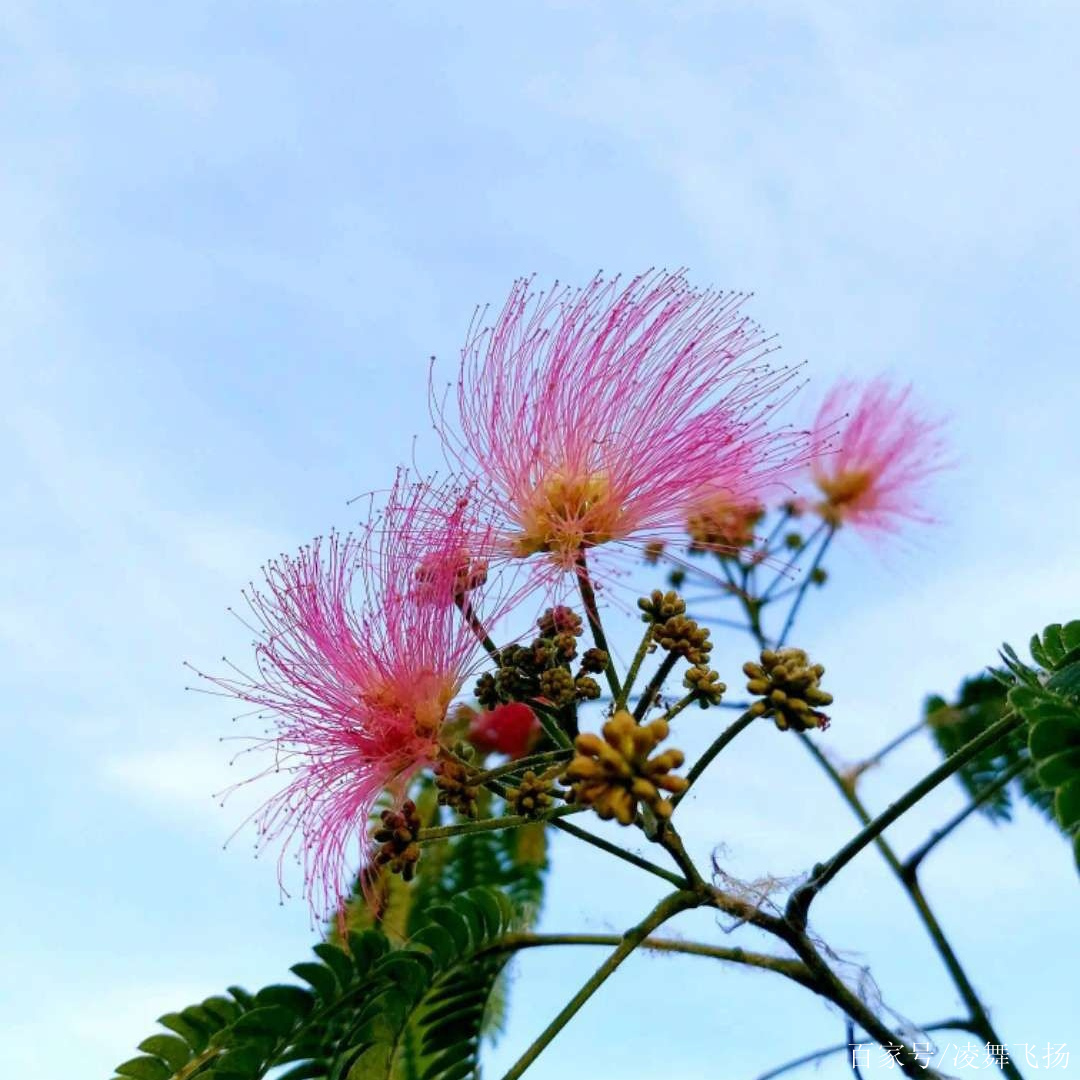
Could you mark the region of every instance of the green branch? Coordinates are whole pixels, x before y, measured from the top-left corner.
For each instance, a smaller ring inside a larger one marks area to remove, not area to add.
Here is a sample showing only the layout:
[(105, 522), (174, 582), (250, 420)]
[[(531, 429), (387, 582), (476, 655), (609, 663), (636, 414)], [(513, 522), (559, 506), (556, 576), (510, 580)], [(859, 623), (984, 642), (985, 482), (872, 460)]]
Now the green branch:
[(664, 658), (642, 693), (633, 714), (636, 720), (641, 721), (653, 703), (657, 698), (664, 683), (679, 659), (679, 654), (670, 651)]
[(653, 640), (653, 627), (651, 623), (646, 626), (643, 637), (635, 654), (622, 686), (621, 692), (615, 699), (615, 712), (625, 708), (634, 684), (639, 674), (641, 665), (648, 652)]
[[(667, 938), (647, 937), (638, 947), (647, 951), (676, 953), (715, 959), (774, 972), (798, 983), (811, 990), (817, 989), (807, 967), (799, 960), (760, 953), (736, 947), (722, 947)], [(518, 933), (506, 935), (491, 951), (501, 949), (516, 950), (552, 946), (619, 946), (623, 940), (619, 935), (578, 933), (564, 934), (546, 934)]]
[(823, 559), (836, 533), (836, 527), (831, 525), (827, 529), (822, 543), (804, 577), (801, 583), (777, 641), (778, 648), (784, 645), (788, 634), (793, 626), (815, 572)]
[(560, 724), (557, 717), (548, 711), (546, 707), (533, 698), (528, 703), (536, 715), (538, 720), (546, 734), (563, 749), (573, 749), (573, 741)]
[(767, 602), (776, 600), (792, 591), (797, 591), (798, 586), (792, 586), (790, 590), (786, 589), (780, 594), (776, 594), (776, 590), (781, 581), (788, 580), (787, 572), (794, 568), (806, 552), (810, 548), (826, 527), (826, 523), (822, 520), (811, 534), (784, 564), (758, 599), (763, 606)]
[(418, 840), (420, 844), (470, 833), (516, 828), (535, 823), (549, 821), (583, 811), (588, 807), (576, 805), (569, 805), (556, 808), (535, 816), (514, 815), (466, 822), (455, 825), (426, 828), (420, 831)]
[(573, 755), (570, 748), (547, 751), (516, 759), (498, 767), (476, 775), (470, 778), (471, 783), (479, 785), (485, 785), (492, 781), (507, 775), (538, 767), (543, 767), (567, 760)]
[[(770, 1080), (803, 1065), (815, 1062), (839, 1052), (849, 1050), (851, 1045), (849, 1041), (825, 1047), (791, 1060), (758, 1076), (754, 1080)], [(947, 1030), (970, 1031), (969, 1024), (965, 1021), (957, 1018), (928, 1025), (918, 1025), (918, 1029), (923, 1032), (928, 1032)]]
[[(1003, 1041), (994, 1029), (987, 1012), (921, 889), (914, 874), (905, 874), (904, 867), (884, 837), (878, 835), (873, 842), (906, 892), (960, 995), (971, 1014), (974, 1031), (987, 1042), (999, 1044)], [(841, 796), (865, 827), (873, 820), (853, 788), (805, 733), (798, 733), (799, 740), (834, 784)], [(749, 631), (760, 648), (768, 648), (769, 642), (760, 626), (759, 609), (744, 597), (743, 602), (747, 617)], [(1019, 1072), (1010, 1061), (1001, 1070), (1012, 1080), (1023, 1080)]]
[(470, 627), (491, 658), (499, 663), (500, 657), (500, 652), (472, 607), (463, 594), (457, 594), (455, 598), (455, 603)]
[(906, 859), (902, 865), (905, 876), (913, 877), (922, 861), (930, 851), (990, 799), (1031, 766), (1031, 761), (1025, 757), (1016, 762), (993, 782), (985, 786), (967, 806), (942, 826), (933, 832), (929, 838)]
[(606, 674), (612, 696), (615, 700), (619, 700), (621, 693), (620, 683), (615, 668), (610, 648), (607, 641), (599, 614), (597, 602), (588, 569), (585, 551), (583, 547), (579, 550), (576, 562), (576, 575), (585, 611), (595, 646), (607, 654)]
[(658, 927), (679, 912), (697, 906), (701, 901), (696, 894), (680, 890), (665, 898), (638, 924), (621, 937), (618, 946), (504, 1076), (502, 1080), (518, 1080), (587, 1001), (634, 950)]
[(686, 888), (690, 885), (685, 879), (645, 859), (587, 831), (571, 823), (559, 820), (552, 821), (554, 827), (618, 858), (665, 880), (679, 888)]
[(696, 690), (692, 690), (667, 710), (662, 718), (666, 721), (670, 721), (682, 711), (690, 705), (701, 700), (701, 694)]
[(798, 924), (805, 925), (806, 915), (813, 899), (855, 856), (876, 839), (891, 824), (935, 788), (979, 753), (1024, 723), (1023, 717), (1016, 714), (1008, 713), (947, 759), (871, 821), (830, 859), (818, 867), (810, 880), (794, 892), (788, 906), (788, 918)]
[(757, 714), (753, 713), (748, 710), (724, 730), (714, 741), (695, 763), (686, 775), (687, 788), (673, 796), (671, 802), (674, 809), (713, 760), (734, 738), (757, 718)]

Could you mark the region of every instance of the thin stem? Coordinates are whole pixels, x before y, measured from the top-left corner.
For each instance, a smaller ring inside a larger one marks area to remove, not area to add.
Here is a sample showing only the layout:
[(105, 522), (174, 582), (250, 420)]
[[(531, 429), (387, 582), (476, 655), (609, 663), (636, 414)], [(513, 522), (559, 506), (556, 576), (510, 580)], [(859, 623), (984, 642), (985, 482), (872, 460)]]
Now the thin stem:
[(745, 626), (737, 621), (714, 616), (703, 615), (701, 616), (695, 616), (697, 622), (701, 624), (741, 630), (745, 629)]
[(905, 1075), (940, 1080), (940, 1074), (933, 1070), (926, 1070), (917, 1061), (914, 1051), (900, 1040), (834, 972), (805, 931), (784, 918), (778, 918), (757, 905), (716, 887), (707, 890), (711, 905), (741, 921), (745, 921), (778, 937), (791, 947), (810, 970), (817, 992), (835, 1004), (881, 1045), (891, 1044), (899, 1047), (896, 1060)]
[(792, 510), (788, 507), (784, 507), (776, 523), (766, 538), (761, 550), (767, 552), (774, 541), (792, 517)]
[(793, 626), (814, 574), (824, 557), (836, 533), (836, 527), (829, 524), (822, 543), (804, 577), (777, 641), (777, 648), (785, 643), (788, 634)]
[(687, 880), (645, 859), (591, 833), (569, 822), (557, 820), (551, 823), (556, 828), (590, 844), (635, 866), (659, 877), (680, 888), (686, 889), (689, 884)]
[(455, 602), (466, 621), (492, 659), (499, 663), (500, 657), (500, 651), (491, 638), (482, 622), (476, 614), (472, 606), (463, 594), (457, 594), (455, 598)]
[(909, 855), (902, 865), (906, 876), (913, 877), (925, 856), (991, 798), (1027, 769), (1031, 763), (1029, 759), (1021, 759), (1008, 769), (995, 781), (985, 786), (967, 806), (934, 832), (923, 844)]
[(692, 690), (681, 699), (668, 709), (663, 718), (665, 721), (669, 721), (690, 705), (699, 700), (700, 696), (696, 690)]
[(729, 593), (739, 597), (745, 601), (747, 596), (745, 588), (737, 583), (733, 574), (728, 559), (721, 558), (719, 561), (720, 565), (729, 586)]
[(640, 721), (657, 698), (664, 683), (679, 659), (679, 655), (673, 652), (668, 652), (640, 696), (634, 711), (634, 718)]
[(618, 946), (504, 1076), (502, 1080), (518, 1080), (592, 995), (637, 947), (660, 925), (679, 912), (698, 905), (701, 901), (695, 894), (680, 890), (665, 898), (636, 926), (623, 935)]
[(189, 1061), (179, 1070), (174, 1075), (174, 1080), (186, 1080), (198, 1073), (204, 1064), (224, 1052), (224, 1048), (217, 1045), (211, 1045)]
[(776, 592), (772, 592), (767, 590), (767, 594), (762, 596), (760, 602), (765, 603), (774, 604), (792, 595), (797, 592), (800, 586), (799, 584), (792, 584)]
[(634, 656), (630, 667), (623, 682), (620, 694), (615, 698), (615, 711), (624, 709), (629, 698), (633, 686), (639, 673), (641, 665), (648, 652), (653, 640), (653, 627), (650, 623), (646, 628), (640, 644)]
[(553, 764), (557, 762), (568, 760), (572, 753), (568, 748), (543, 752), (513, 760), (493, 769), (487, 771), (470, 778), (470, 782), (477, 785), (484, 785), (503, 776), (532, 768)]
[(821, 992), (836, 1004), (878, 1044), (896, 1046), (896, 1060), (905, 1075), (919, 1077), (942, 1077), (937, 1071), (924, 1067), (919, 1061), (913, 1049), (897, 1037), (833, 971), (804, 932), (797, 931), (789, 937), (788, 942), (808, 967), (818, 984)]
[(912, 737), (925, 729), (925, 721), (920, 720), (893, 739), (867, 760), (873, 764), (879, 763), (890, 753)]
[(879, 764), (885, 757), (912, 737), (925, 729), (926, 725), (925, 720), (921, 720), (891, 740), (875, 753), (847, 771), (846, 775), (852, 783), (866, 771)]
[[(846, 1021), (845, 1028), (846, 1037), (849, 1045), (855, 1044), (855, 1028), (852, 1020), (849, 1017)], [(855, 1059), (855, 1055), (853, 1052), (850, 1059), (850, 1068), (857, 1080), (861, 1080), (861, 1073), (860, 1068)]]
[(794, 892), (788, 906), (788, 917), (801, 925), (805, 925), (806, 914), (813, 899), (854, 857), (879, 836), (890, 825), (931, 791), (984, 749), (994, 744), (1010, 732), (1024, 723), (1023, 717), (1017, 714), (1008, 713), (948, 758), (872, 820), (830, 859), (818, 868), (809, 881)]
[(708, 887), (705, 883), (699, 871), (686, 850), (681, 838), (673, 825), (669, 821), (664, 823), (657, 829), (655, 838), (670, 854), (693, 888), (702, 894), (708, 894)]
[(534, 699), (531, 699), (529, 703), (546, 734), (563, 749), (573, 749), (573, 740), (560, 724), (557, 717), (551, 714), (547, 709)]
[[(770, 1080), (803, 1065), (818, 1061), (832, 1055), (850, 1049), (850, 1041), (828, 1046), (791, 1060), (758, 1076), (754, 1080)], [(927, 1025), (918, 1025), (918, 1029), (923, 1032), (928, 1032), (947, 1030), (970, 1030), (968, 1022), (958, 1018)]]
[[(987, 1012), (922, 891), (914, 875), (906, 875), (898, 857), (883, 836), (878, 836), (874, 842), (886, 862), (908, 895), (934, 946), (972, 1017), (972, 1030), (987, 1042), (1002, 1043), (990, 1022)], [(868, 826), (873, 819), (857, 795), (807, 735), (799, 734), (799, 739), (830, 778), (845, 801), (859, 820)], [(1001, 1067), (1010, 1080), (1023, 1080), (1017, 1069), (1009, 1063)]]
[(542, 814), (531, 816), (513, 815), (467, 822), (455, 825), (425, 828), (421, 830), (418, 836), (418, 842), (424, 843), (469, 833), (501, 830), (521, 827), (530, 824), (553, 821), (558, 818), (584, 811), (587, 807), (576, 805), (559, 806)]
[[(464, 758), (455, 752), (453, 748), (442, 745), (440, 749), (442, 754), (448, 759), (455, 762), (469, 771), (470, 775), (475, 768), (474, 763)], [(482, 780), (478, 778), (478, 782), (497, 795), (504, 798), (506, 794), (505, 787), (497, 778)]]
[[(677, 953), (714, 959), (775, 972), (812, 990), (816, 989), (810, 972), (801, 961), (743, 949), (717, 946), (668, 938), (647, 937), (638, 947), (648, 951)], [(585, 946), (618, 946), (623, 941), (619, 935), (578, 933), (566, 934), (536, 934), (523, 932), (508, 934), (492, 945), (488, 951), (518, 950), (531, 948), (568, 945)]]
[(583, 547), (578, 553), (576, 574), (584, 608), (595, 646), (605, 652), (607, 656), (606, 675), (613, 698), (619, 700), (621, 693), (620, 685), (609, 646), (601, 622), (596, 598), (589, 574), (585, 551)]
[[(886, 862), (908, 895), (933, 944), (971, 1015), (973, 1032), (988, 1042), (1002, 1043), (1000, 1036), (995, 1032), (985, 1008), (921, 890), (914, 875), (906, 875), (899, 859), (884, 837), (879, 836), (873, 841)], [(865, 826), (873, 820), (853, 788), (804, 732), (796, 736), (830, 779), (852, 811)], [(744, 597), (743, 602), (747, 615), (748, 629), (760, 648), (768, 648), (768, 641), (760, 625), (760, 610)], [(1022, 1080), (1020, 1073), (1010, 1061), (1002, 1066), (1002, 1071), (1012, 1080)]]
[(687, 783), (687, 788), (672, 797), (671, 802), (674, 809), (713, 760), (735, 737), (756, 719), (757, 715), (747, 710), (721, 733), (694, 764), (686, 775)]
[(820, 522), (803, 544), (796, 550), (785, 565), (781, 567), (760, 598), (761, 603), (769, 602), (770, 598), (774, 600), (778, 598), (775, 594), (775, 590), (781, 581), (788, 580), (787, 572), (794, 568), (804, 555), (811, 547), (826, 527), (825, 522)]

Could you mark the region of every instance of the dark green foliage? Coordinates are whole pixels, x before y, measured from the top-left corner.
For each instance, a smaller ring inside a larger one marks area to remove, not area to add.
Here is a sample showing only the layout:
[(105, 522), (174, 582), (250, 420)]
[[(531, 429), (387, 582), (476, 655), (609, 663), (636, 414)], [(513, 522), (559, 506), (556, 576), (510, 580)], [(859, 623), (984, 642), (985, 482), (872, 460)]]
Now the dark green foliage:
[[(923, 705), (926, 723), (943, 756), (949, 757), (1000, 719), (1007, 704), (1008, 684), (997, 674), (982, 674), (965, 680), (961, 685), (955, 701), (949, 702), (937, 695), (930, 696)], [(976, 756), (956, 773), (957, 778), (973, 798), (984, 792), (1008, 770), (1028, 758), (1025, 732), (1020, 728)], [(993, 821), (1007, 821), (1011, 818), (1012, 801), (1009, 785), (995, 792), (981, 804), (980, 810)], [(1048, 811), (1050, 799), (1026, 771), (1018, 782), (1025, 795), (1044, 811)]]
[(313, 989), (287, 984), (268, 986), (253, 996), (239, 989), (160, 1019), (172, 1034), (156, 1034), (140, 1043), (142, 1054), (116, 1068), (116, 1076), (140, 1080), (257, 1080), (275, 1067), (289, 1065), (281, 1077), (293, 1080), (452, 1080), (477, 1075), (479, 1042), (492, 988), (510, 953), (498, 945), (516, 920), (514, 905), (506, 895), (493, 889), (475, 888), (414, 913), (420, 926), (411, 940), (397, 949), (379, 929), (348, 933), (345, 948), (327, 942), (315, 947), (318, 960), (295, 965), (293, 971)]
[[(120, 1065), (115, 1074), (135, 1080), (255, 1080), (284, 1067), (279, 1080), (453, 1080), (477, 1075), (480, 1038), (498, 1025), (504, 1005), (500, 975), (511, 953), (492, 947), (510, 928), (531, 925), (539, 911), (547, 862), (545, 826), (539, 824), (514, 830), (468, 833), (426, 846), (411, 885), (391, 874), (378, 884), (386, 903), (376, 919), (359, 893), (348, 909), (344, 933), (335, 924), (326, 941), (314, 947), (315, 957), (290, 969), (305, 985), (273, 984), (252, 995), (239, 988), (159, 1019), (169, 1033), (153, 1035), (138, 1046), (143, 1055)], [(418, 795), (428, 825), (437, 823), (442, 813), (429, 790)]]
[(1014, 650), (1005, 645), (1002, 656), (1014, 681), (1008, 692), (1008, 705), (1026, 719), (1027, 748), (1034, 766), (1034, 778), (1052, 802), (1053, 816), (1067, 836), (1071, 838), (1077, 863), (1080, 869), (1080, 624), (1080, 620), (1063, 625), (1052, 624), (1031, 640), (1030, 651), (1039, 668), (1033, 668), (1020, 660)]
[(418, 921), (430, 904), (447, 902), (460, 893), (479, 885), (492, 886), (506, 893), (519, 911), (522, 922), (531, 924), (538, 913), (543, 891), (544, 876), (547, 866), (545, 825), (537, 824), (509, 830), (466, 833), (446, 842), (446, 850), (438, 860), (433, 859), (425, 867), (428, 851), (421, 862), (415, 887), (415, 900), (408, 924), (410, 935), (419, 927)]
[[(496, 889), (509, 900), (515, 912), (515, 926), (522, 929), (531, 925), (539, 914), (547, 865), (547, 834), (542, 823), (516, 829), (461, 834), (441, 842), (425, 844), (413, 881), (406, 885), (398, 876), (384, 875), (376, 884), (383, 908), (374, 919), (369, 905), (358, 894), (348, 908), (347, 923), (353, 930), (375, 927), (394, 940), (406, 939), (427, 947), (444, 966), (460, 945), (460, 929), (444, 922), (453, 916), (443, 914), (431, 919), (428, 914), (436, 906), (449, 904), (455, 897), (471, 890), (493, 926), (500, 916), (497, 907), (490, 905), (490, 892), (476, 888), (481, 885)], [(497, 978), (504, 965), (501, 961), (498, 965), (483, 971), (484, 1007), (461, 1014), (480, 1024), (473, 1036), (493, 1037), (501, 1028), (506, 1004), (506, 979)], [(433, 1068), (426, 1056), (431, 1052), (414, 1023), (407, 1027), (399, 1040), (394, 1076), (398, 1080), (420, 1080), (424, 1070)], [(422, 789), (415, 800), (425, 814), (425, 825), (447, 824), (448, 811), (437, 806), (434, 797), (426, 798)], [(481, 791), (484, 816), (499, 812), (491, 793)], [(363, 1058), (363, 1068), (377, 1072), (374, 1052)], [(330, 927), (330, 941), (340, 941), (336, 927)], [(474, 1046), (467, 1061), (475, 1058)]]

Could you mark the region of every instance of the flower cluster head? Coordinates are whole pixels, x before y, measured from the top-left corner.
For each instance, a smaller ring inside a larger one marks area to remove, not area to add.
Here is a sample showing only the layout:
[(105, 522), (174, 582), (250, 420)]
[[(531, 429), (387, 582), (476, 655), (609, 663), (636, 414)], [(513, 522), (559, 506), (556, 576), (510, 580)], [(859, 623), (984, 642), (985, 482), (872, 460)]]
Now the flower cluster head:
[[(483, 673), (477, 681), (475, 695), (482, 706), (493, 711), (488, 714), (501, 728), (506, 722), (521, 723), (521, 714), (504, 712), (511, 704), (540, 699), (557, 709), (572, 708), (577, 702), (597, 699), (601, 693), (599, 683), (591, 676), (604, 670), (608, 661), (607, 653), (595, 648), (586, 649), (579, 657), (579, 638), (584, 630), (581, 618), (569, 608), (558, 606), (546, 610), (536, 622), (541, 634), (528, 644), (516, 643), (505, 647), (497, 654), (497, 671)], [(483, 713), (473, 725), (483, 738), (485, 722)], [(576, 659), (579, 665), (576, 673), (571, 666)], [(527, 710), (529, 716), (538, 724), (531, 710)]]
[(598, 277), (583, 288), (535, 292), (531, 280), (518, 281), (492, 326), (474, 320), (463, 354), (454, 417), (443, 399), (432, 402), (437, 425), (453, 465), (489, 492), (499, 526), (492, 555), (501, 559), (535, 559), (539, 579), (553, 584), (564, 571), (578, 569), (584, 552), (609, 545), (645, 545), (667, 538), (678, 540), (699, 502), (720, 489), (741, 500), (748, 484), (779, 471), (789, 455), (791, 437), (769, 430), (766, 422), (790, 376), (764, 362), (770, 345), (758, 326), (741, 313), (745, 295), (692, 288), (681, 273), (651, 272), (625, 283)]
[(759, 663), (747, 662), (742, 669), (748, 677), (747, 690), (759, 698), (749, 710), (759, 716), (772, 716), (778, 729), (783, 730), (791, 729), (801, 732), (811, 728), (825, 729), (830, 719), (819, 709), (832, 703), (834, 697), (820, 688), (819, 682), (825, 670), (821, 664), (811, 664), (805, 650), (787, 647), (776, 650), (762, 650)]
[(536, 817), (552, 806), (558, 794), (553, 781), (560, 769), (556, 766), (540, 774), (532, 770), (526, 770), (515, 785), (508, 788), (506, 794), (507, 804), (513, 814), (528, 817)]
[(717, 551), (721, 552), (751, 546), (756, 539), (755, 528), (766, 512), (763, 504), (753, 497), (740, 501), (727, 493), (720, 491), (700, 499), (687, 519), (687, 530), (691, 540), (690, 551), (695, 553)]
[(628, 711), (620, 710), (602, 726), (602, 737), (589, 733), (581, 733), (575, 740), (576, 755), (565, 771), (564, 778), (571, 784), (574, 801), (592, 806), (602, 819), (616, 819), (621, 825), (630, 825), (634, 820), (638, 803), (645, 803), (661, 820), (670, 817), (673, 807), (662, 792), (679, 793), (686, 789), (688, 781), (672, 772), (683, 764), (684, 756), (681, 751), (672, 748), (650, 757), (669, 732), (667, 721), (659, 719), (640, 725)]
[(473, 780), (477, 772), (470, 764), (447, 757), (442, 757), (434, 765), (433, 772), (438, 793), (437, 798), (438, 804), (450, 807), (465, 817), (476, 817), (480, 790)]
[(400, 874), (407, 883), (414, 875), (421, 852), (418, 840), (421, 828), (421, 821), (414, 802), (406, 798), (398, 810), (385, 809), (380, 816), (381, 825), (372, 830), (371, 839), (380, 846), (374, 852), (372, 863), (375, 867), (384, 867), (394, 874)]
[(906, 521), (928, 522), (932, 520), (923, 506), (927, 479), (947, 465), (941, 420), (930, 417), (912, 400), (910, 388), (897, 388), (882, 378), (861, 386), (852, 382), (839, 382), (827, 395), (818, 412), (811, 449), (811, 476), (821, 495), (814, 508), (832, 526), (848, 525), (871, 532), (894, 532)]
[[(468, 543), (481, 531), (470, 500), (454, 487), (437, 488), (400, 475), (381, 513), (360, 537), (332, 535), (264, 567), (265, 583), (245, 594), (257, 634), (254, 673), (209, 678), (224, 692), (271, 714), (275, 728), (258, 744), (273, 751), (275, 762), (266, 772), (283, 773), (288, 783), (254, 818), (264, 841), (284, 840), (281, 860), (293, 849), (302, 863), (309, 900), (317, 911), (331, 910), (347, 893), (356, 864), (373, 855), (367, 828), (374, 802), (384, 790), (402, 798), (409, 778), (436, 759), (440, 732), (452, 702), (478, 666), (479, 642), (457, 606), (465, 589), (473, 606), (485, 599), (483, 576), (468, 569)], [(494, 617), (514, 598), (496, 596)]]
[(686, 604), (675, 591), (662, 592), (658, 589), (652, 591), (649, 597), (642, 597), (637, 602), (644, 622), (651, 624), (652, 649), (658, 647), (674, 655), (683, 657), (695, 666), (707, 663), (712, 647), (709, 631), (686, 615)]

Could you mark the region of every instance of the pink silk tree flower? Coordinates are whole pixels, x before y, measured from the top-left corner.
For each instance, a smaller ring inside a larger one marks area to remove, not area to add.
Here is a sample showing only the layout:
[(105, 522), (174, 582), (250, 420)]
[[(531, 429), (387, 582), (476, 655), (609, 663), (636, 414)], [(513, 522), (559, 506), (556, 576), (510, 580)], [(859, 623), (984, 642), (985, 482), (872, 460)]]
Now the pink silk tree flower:
[(923, 505), (927, 479), (948, 465), (941, 420), (927, 415), (911, 398), (911, 387), (896, 387), (880, 378), (865, 385), (842, 380), (828, 392), (818, 412), (812, 444), (810, 470), (813, 481), (824, 498), (812, 506), (833, 527), (845, 525), (871, 533), (897, 532), (907, 521), (928, 523), (934, 521)]
[(469, 606), (481, 602), (486, 573), (465, 557), (465, 541), (482, 534), (469, 499), (450, 486), (437, 489), (399, 477), (382, 512), (359, 538), (331, 535), (264, 567), (265, 584), (245, 593), (256, 631), (256, 673), (208, 678), (222, 691), (274, 716), (275, 728), (252, 749), (271, 749), (276, 763), (264, 773), (284, 773), (286, 786), (254, 816), (261, 843), (282, 842), (279, 870), (290, 852), (299, 857), (312, 910), (325, 915), (348, 894), (357, 869), (372, 852), (368, 832), (373, 806), (384, 791), (401, 801), (409, 779), (435, 759), (440, 731), (452, 702), (479, 667), (479, 640), (457, 606), (467, 594)]
[(808, 432), (782, 431), (767, 446), (756, 443), (736, 449), (721, 462), (708, 484), (694, 496), (686, 521), (690, 552), (717, 552), (731, 554), (754, 543), (757, 538), (755, 529), (778, 493), (789, 499), (796, 493), (790, 479), (798, 469), (805, 467), (810, 441)]
[(772, 348), (759, 327), (740, 312), (746, 295), (691, 288), (682, 273), (650, 272), (626, 283), (597, 277), (581, 290), (557, 286), (549, 292), (535, 292), (531, 280), (518, 280), (492, 326), (481, 326), (482, 311), (474, 318), (463, 353), (453, 417), (445, 399), (432, 398), (436, 425), (454, 467), (489, 491), (499, 526), (493, 556), (503, 559), (537, 557), (538, 578), (550, 584), (581, 566), (584, 553), (605, 545), (642, 547), (681, 538), (695, 503), (736, 458), (753, 472), (761, 461), (776, 461), (778, 437), (767, 425), (792, 374), (765, 361)]

